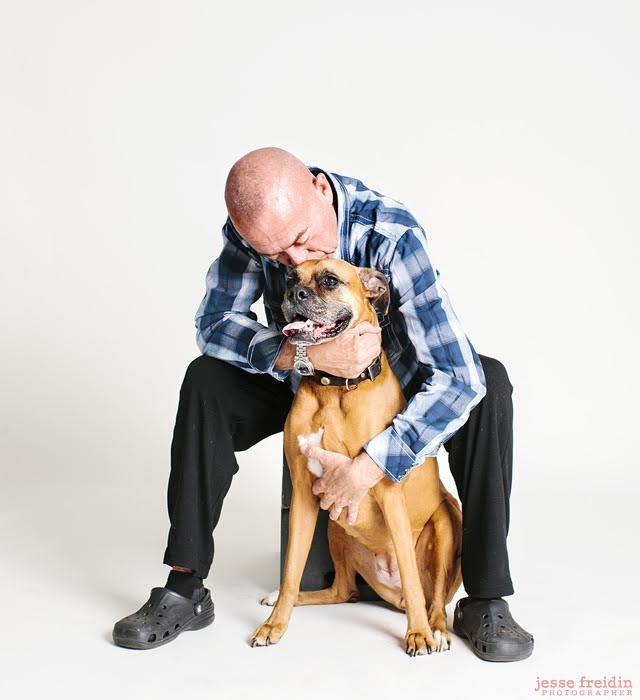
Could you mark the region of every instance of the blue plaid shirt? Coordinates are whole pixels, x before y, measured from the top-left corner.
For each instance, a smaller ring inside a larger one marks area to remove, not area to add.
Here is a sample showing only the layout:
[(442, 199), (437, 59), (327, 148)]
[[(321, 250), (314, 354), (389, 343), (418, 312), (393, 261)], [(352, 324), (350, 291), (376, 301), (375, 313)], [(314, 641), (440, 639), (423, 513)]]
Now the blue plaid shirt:
[[(470, 412), (486, 394), (485, 376), (478, 355), (464, 332), (429, 256), (425, 232), (405, 206), (400, 202), (370, 189), (359, 180), (308, 166), (313, 175), (323, 172), (331, 182), (337, 199), (339, 246), (333, 255), (359, 267), (371, 267), (383, 271), (390, 286), (390, 308), (388, 316), (380, 317), (383, 348), (408, 400), (405, 409), (395, 417), (389, 427), (363, 445), (365, 451), (393, 481), (399, 482), (413, 466), (421, 464), (427, 456), (435, 456), (440, 448), (467, 420)], [(222, 230), (223, 250), (207, 271), (206, 293), (196, 313), (197, 343), (202, 353), (221, 359), (252, 373), (267, 373), (281, 381), (288, 381), (295, 393), (301, 378), (296, 372), (274, 370), (274, 364), (287, 338), (281, 333), (285, 322), (281, 309), (285, 287), (286, 266), (261, 256), (241, 237), (228, 217)], [(262, 295), (269, 327), (260, 324), (250, 307)]]

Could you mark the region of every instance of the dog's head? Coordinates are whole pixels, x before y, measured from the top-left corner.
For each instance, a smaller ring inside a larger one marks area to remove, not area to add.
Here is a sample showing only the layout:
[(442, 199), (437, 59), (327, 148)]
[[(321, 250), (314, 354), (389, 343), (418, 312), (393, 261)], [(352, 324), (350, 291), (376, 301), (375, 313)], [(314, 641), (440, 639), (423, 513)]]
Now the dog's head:
[(358, 268), (340, 259), (308, 260), (289, 271), (282, 311), (288, 323), (282, 331), (294, 342), (317, 344), (329, 341), (361, 321), (377, 322), (375, 308), (387, 314), (389, 303), (389, 289), (385, 276), (379, 271), (372, 268)]

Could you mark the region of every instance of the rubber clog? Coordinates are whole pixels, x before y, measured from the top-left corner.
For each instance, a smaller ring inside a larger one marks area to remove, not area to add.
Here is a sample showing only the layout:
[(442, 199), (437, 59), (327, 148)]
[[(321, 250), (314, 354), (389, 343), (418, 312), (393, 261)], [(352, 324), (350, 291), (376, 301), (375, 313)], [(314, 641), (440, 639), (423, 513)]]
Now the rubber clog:
[(214, 604), (211, 598), (210, 590), (206, 588), (198, 588), (190, 599), (164, 587), (156, 587), (151, 590), (150, 597), (139, 610), (115, 623), (113, 630), (113, 640), (116, 645), (134, 649), (148, 649), (157, 647), (172, 641), (184, 631), (201, 629), (211, 624), (215, 617)]
[(483, 599), (461, 598), (456, 605), (454, 613), (453, 630), (460, 636), (467, 639), (471, 644), (472, 649), (477, 656), (486, 661), (507, 662), (523, 660), (529, 657), (533, 652), (534, 642), (533, 636), (516, 623), (510, 613), (508, 603), (501, 598), (493, 599)]

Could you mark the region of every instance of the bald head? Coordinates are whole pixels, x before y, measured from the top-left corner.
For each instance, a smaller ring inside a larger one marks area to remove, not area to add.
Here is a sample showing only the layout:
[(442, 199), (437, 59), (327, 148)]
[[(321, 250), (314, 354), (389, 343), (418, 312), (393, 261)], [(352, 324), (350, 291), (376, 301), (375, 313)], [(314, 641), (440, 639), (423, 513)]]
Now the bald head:
[(280, 148), (266, 147), (249, 152), (235, 163), (228, 174), (225, 190), (225, 199), (230, 219), (241, 237), (261, 255), (283, 264), (293, 266), (309, 259), (320, 259), (331, 255), (338, 247), (337, 210), (332, 192), (332, 186), (324, 171), (314, 176), (305, 164), (290, 153)]
[(312, 174), (304, 163), (287, 151), (274, 147), (266, 147), (249, 152), (238, 160), (232, 167), (228, 175), (225, 188), (225, 201), (229, 215), (236, 226), (240, 229), (249, 229), (265, 210), (274, 215), (285, 217), (302, 205), (308, 195), (313, 179)]

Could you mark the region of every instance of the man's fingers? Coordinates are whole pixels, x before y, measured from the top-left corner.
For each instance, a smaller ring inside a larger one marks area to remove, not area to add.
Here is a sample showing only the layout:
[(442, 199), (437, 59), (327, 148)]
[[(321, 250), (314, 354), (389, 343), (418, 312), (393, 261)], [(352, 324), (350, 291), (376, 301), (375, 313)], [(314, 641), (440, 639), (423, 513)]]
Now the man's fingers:
[(328, 510), (331, 506), (333, 503), (333, 499), (325, 495), (321, 498), (319, 506), (324, 510)]
[(316, 445), (307, 445), (305, 449), (300, 448), (304, 455), (310, 458), (316, 459), (322, 462), (324, 458), (326, 458), (328, 451)]
[(325, 485), (322, 479), (318, 478), (313, 482), (312, 487), (312, 492), (314, 495), (318, 495), (324, 492), (325, 488)]
[(341, 454), (327, 450), (317, 445), (307, 446), (306, 449), (301, 448), (301, 452), (309, 459), (315, 459), (319, 461), (327, 474), (348, 460), (348, 458)]
[(338, 520), (343, 509), (342, 507), (339, 507), (334, 504), (329, 514), (330, 519), (334, 520)]
[(359, 504), (350, 503), (348, 507), (348, 511), (347, 524), (351, 525), (355, 525), (358, 516)]

